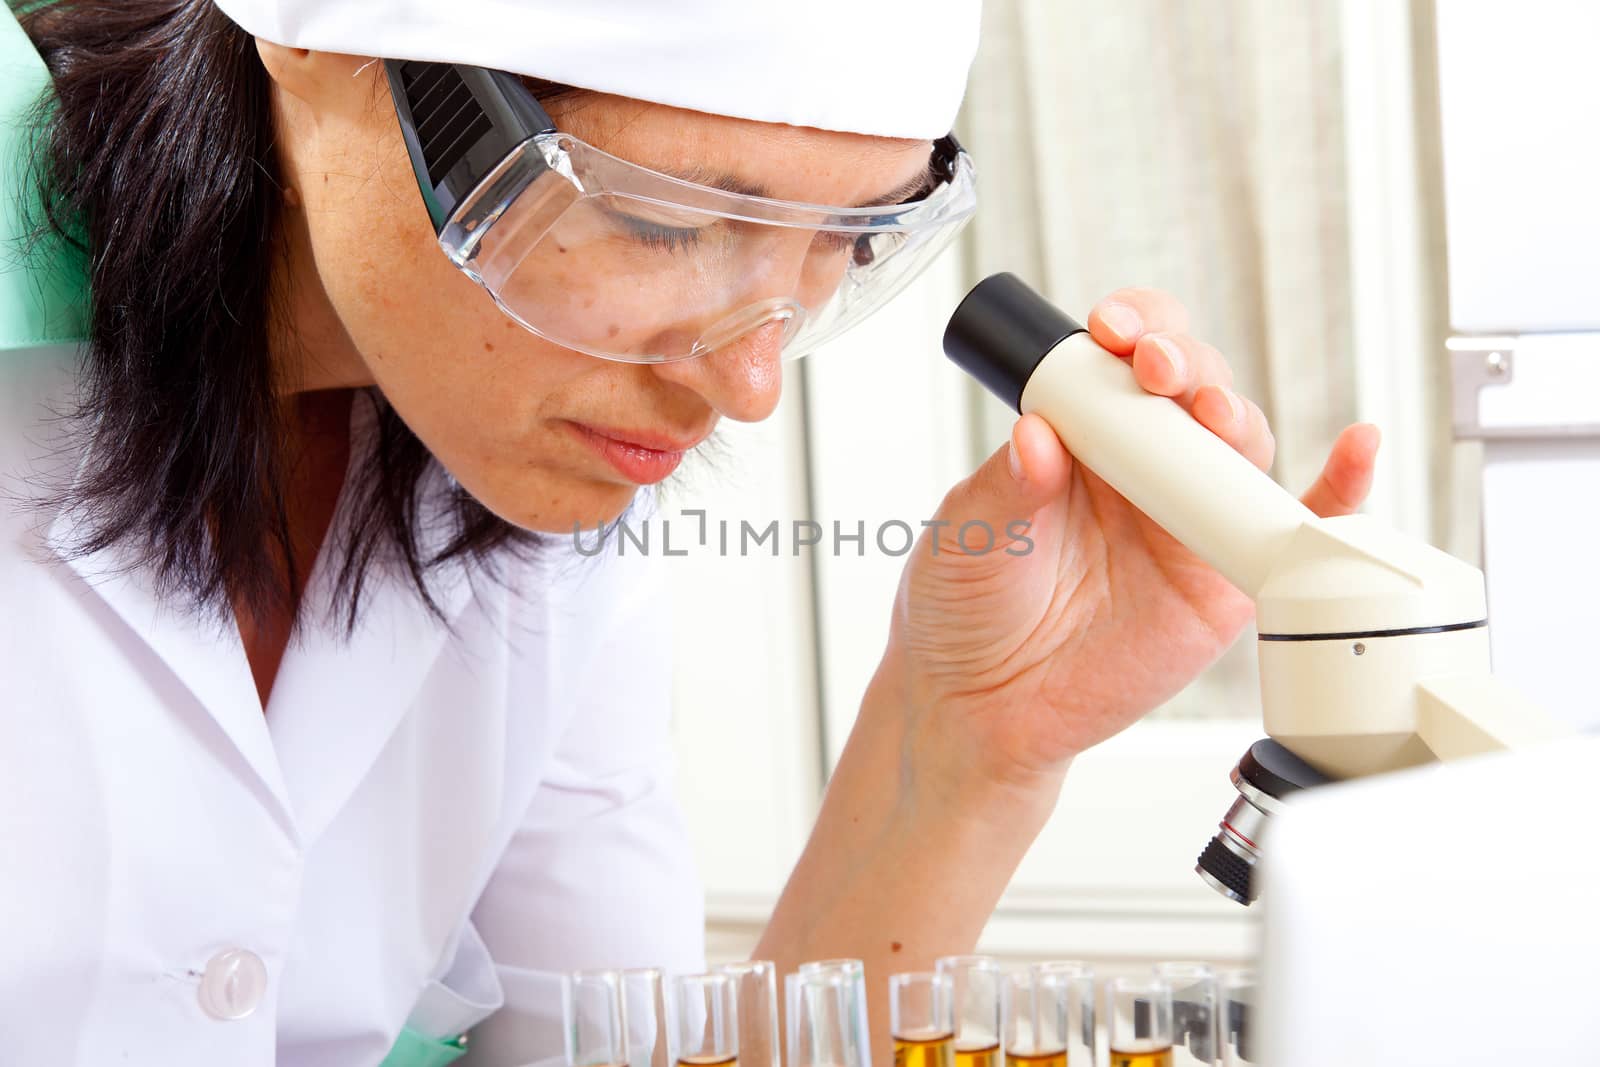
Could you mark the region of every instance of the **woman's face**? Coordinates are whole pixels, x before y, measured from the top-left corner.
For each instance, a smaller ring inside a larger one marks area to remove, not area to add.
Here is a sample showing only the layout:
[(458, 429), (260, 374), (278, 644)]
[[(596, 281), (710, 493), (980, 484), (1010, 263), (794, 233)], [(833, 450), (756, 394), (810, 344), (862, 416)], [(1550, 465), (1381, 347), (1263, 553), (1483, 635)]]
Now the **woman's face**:
[[(261, 44), (262, 56), (275, 81), (274, 107), (287, 201), (286, 307), (295, 336), (277, 347), (288, 389), (338, 388), (376, 383), (409, 426), (465, 488), (497, 515), (524, 528), (558, 532), (611, 520), (623, 511), (639, 484), (667, 477), (680, 453), (702, 442), (722, 417), (753, 422), (772, 413), (782, 388), (776, 323), (750, 333), (728, 347), (684, 361), (645, 365), (604, 360), (561, 347), (527, 331), (499, 310), (486, 292), (453, 267), (437, 246), (378, 62)], [(914, 179), (927, 165), (930, 143), (822, 131), (722, 117), (597, 94), (576, 94), (549, 108), (560, 128), (622, 159), (669, 172), (710, 172), (766, 188), (773, 197), (828, 204), (865, 203)], [(601, 328), (638, 331), (639, 322), (619, 321)], [(616, 309), (596, 309), (596, 314), (621, 318)]]

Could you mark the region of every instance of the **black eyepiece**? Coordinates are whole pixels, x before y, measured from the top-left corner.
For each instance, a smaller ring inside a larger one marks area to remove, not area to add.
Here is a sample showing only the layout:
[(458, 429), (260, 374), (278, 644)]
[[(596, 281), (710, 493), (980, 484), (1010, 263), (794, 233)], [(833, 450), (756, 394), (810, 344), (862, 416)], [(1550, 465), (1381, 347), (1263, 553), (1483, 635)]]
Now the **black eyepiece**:
[(943, 338), (943, 347), (947, 356), (1015, 410), (1019, 409), (1022, 392), (1039, 362), (1064, 339), (1085, 329), (1014, 275), (1000, 272), (982, 281), (969, 292), (952, 315)]

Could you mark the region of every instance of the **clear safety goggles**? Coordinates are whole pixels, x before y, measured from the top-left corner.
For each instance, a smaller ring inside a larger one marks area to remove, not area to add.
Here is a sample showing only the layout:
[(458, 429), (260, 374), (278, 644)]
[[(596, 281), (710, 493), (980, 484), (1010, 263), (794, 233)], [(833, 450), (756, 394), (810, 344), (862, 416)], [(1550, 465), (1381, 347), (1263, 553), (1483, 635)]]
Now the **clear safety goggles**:
[(485, 288), (502, 310), (528, 330), (564, 347), (614, 361), (653, 363), (689, 358), (724, 347), (755, 330), (776, 325), (785, 359), (799, 356), (848, 329), (905, 287), (948, 244), (976, 208), (974, 164), (952, 136), (935, 142), (925, 186), (901, 203), (839, 208), (779, 200), (696, 184), (623, 160), (558, 130), (517, 75), (477, 67), (388, 60), (388, 78), (411, 159), (442, 248), (456, 266)]

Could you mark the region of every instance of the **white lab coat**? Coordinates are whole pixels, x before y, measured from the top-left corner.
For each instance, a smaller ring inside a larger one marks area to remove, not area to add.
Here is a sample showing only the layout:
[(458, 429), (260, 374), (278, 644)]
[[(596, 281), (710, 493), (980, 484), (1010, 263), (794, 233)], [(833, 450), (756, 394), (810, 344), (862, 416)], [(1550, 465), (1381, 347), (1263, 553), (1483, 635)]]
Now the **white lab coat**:
[[(144, 572), (128, 572), (117, 549), (66, 562), (74, 520), (29, 508), (43, 470), (74, 471), (48, 414), (71, 390), (70, 359), (38, 353), (0, 353), (0, 1064), (195, 1067), (355, 1067), (380, 1064), (403, 1024), (442, 1037), (476, 1024), (467, 1064), (519, 1063), (560, 1054), (558, 972), (579, 967), (656, 965), (682, 971), (703, 964), (702, 902), (672, 791), (668, 738), (669, 630), (655, 558), (580, 557), (569, 545), (550, 560), (511, 571), (517, 595), (491, 583), (448, 582), (440, 599), (456, 635), (431, 621), (401, 578), (382, 574), (368, 587), (366, 612), (353, 639), (318, 625), (288, 649), (264, 715), (236, 632), (159, 604)], [(227, 1022), (206, 1013), (199, 996), (209, 968), (238, 948), (263, 962), (265, 989), (241, 994), (249, 1013)], [(330, 577), (324, 556), (311, 577), (308, 602), (318, 603)], [(370, 411), (359, 398), (352, 423), (359, 456)]]

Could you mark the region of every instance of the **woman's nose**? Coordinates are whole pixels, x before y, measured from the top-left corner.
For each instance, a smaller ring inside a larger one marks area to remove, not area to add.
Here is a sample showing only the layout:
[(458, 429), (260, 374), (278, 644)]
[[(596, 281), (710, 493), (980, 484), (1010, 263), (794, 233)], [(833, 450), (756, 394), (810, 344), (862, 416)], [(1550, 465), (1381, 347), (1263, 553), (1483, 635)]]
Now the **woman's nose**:
[(692, 389), (720, 414), (735, 421), (754, 422), (767, 418), (774, 410), (781, 394), (782, 376), (781, 352), (785, 324), (774, 321), (753, 329), (727, 345), (695, 357), (653, 365), (653, 370), (661, 378)]

